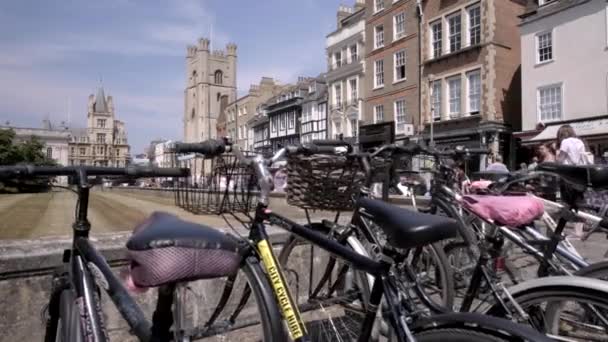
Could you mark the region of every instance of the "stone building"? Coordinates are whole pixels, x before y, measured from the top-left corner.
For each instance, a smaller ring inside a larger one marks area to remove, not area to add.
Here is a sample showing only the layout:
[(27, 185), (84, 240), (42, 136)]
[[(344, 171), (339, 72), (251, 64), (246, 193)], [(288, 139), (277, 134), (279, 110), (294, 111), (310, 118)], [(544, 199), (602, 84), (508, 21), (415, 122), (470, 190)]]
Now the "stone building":
[(63, 125), (55, 128), (48, 119), (44, 119), (42, 128), (32, 128), (16, 127), (9, 124), (5, 125), (0, 125), (0, 130), (12, 129), (15, 133), (15, 138), (16, 142), (26, 141), (34, 137), (44, 145), (42, 152), (46, 155), (47, 158), (55, 161), (58, 165), (67, 166), (69, 158), (69, 147), (68, 145), (71, 139), (71, 134), (67, 126)]
[[(365, 41), (365, 74), (364, 79), (365, 85), (364, 116), (363, 120), (368, 124), (389, 121), (395, 121), (395, 134), (397, 138), (413, 135), (415, 126), (419, 123), (419, 63), (418, 20), (417, 0), (366, 0)], [(446, 3), (442, 1), (426, 1), (427, 3)]]
[(265, 102), (270, 98), (278, 94), (282, 87), (271, 78), (267, 77), (263, 77), (258, 85), (251, 85), (248, 93), (242, 97), (228, 104), (218, 120), (218, 132), (224, 132), (223, 135), (231, 137), (232, 141), (236, 143), (243, 149), (247, 150), (252, 148), (250, 139), (253, 139), (253, 133), (247, 125), (248, 121), (255, 115), (256, 109), (259, 105)]
[(337, 13), (337, 29), (326, 36), (326, 50), (328, 67), (326, 76), (329, 98), (329, 135), (333, 137), (341, 134), (345, 137), (357, 137), (359, 121), (363, 119), (362, 110), (362, 101), (365, 85), (364, 76), (365, 36), (365, 5), (364, 0), (357, 0), (354, 7), (340, 6)]
[(88, 102), (87, 127), (84, 129), (70, 129), (71, 135), (71, 139), (69, 145), (69, 165), (83, 165), (104, 166), (123, 167), (129, 164), (130, 158), (130, 147), (127, 140), (127, 134), (124, 122), (116, 119), (114, 104), (111, 96), (105, 96), (104, 89), (100, 87), (96, 95), (90, 95)]
[[(495, 153), (501, 153), (512, 165), (515, 153), (512, 132), (521, 126), (520, 75), (520, 42), (518, 30), (519, 17), (525, 10), (525, 0), (477, 0), (431, 1), (422, 1), (422, 60), (423, 67), (422, 88), (422, 113), (424, 128), (424, 138), (428, 141), (432, 137), (435, 144), (439, 146), (467, 145), (476, 147), (488, 144)], [(485, 168), (485, 158), (481, 159), (479, 167)]]
[(197, 142), (216, 137), (218, 132), (217, 120), (228, 104), (236, 100), (237, 48), (236, 44), (227, 44), (225, 50), (210, 51), (210, 40), (201, 37), (197, 46), (188, 46), (186, 61), (187, 82), (184, 94), (185, 111), (184, 116), (184, 142)]
[(522, 132), (516, 134), (521, 138), (523, 145), (533, 148), (541, 143), (555, 140), (558, 128), (567, 123), (571, 125), (579, 136), (583, 137), (596, 157), (608, 157), (608, 3), (604, 0), (577, 1), (547, 0), (538, 2), (529, 0), (527, 10), (521, 17), (520, 31), (521, 35), (522, 109)]

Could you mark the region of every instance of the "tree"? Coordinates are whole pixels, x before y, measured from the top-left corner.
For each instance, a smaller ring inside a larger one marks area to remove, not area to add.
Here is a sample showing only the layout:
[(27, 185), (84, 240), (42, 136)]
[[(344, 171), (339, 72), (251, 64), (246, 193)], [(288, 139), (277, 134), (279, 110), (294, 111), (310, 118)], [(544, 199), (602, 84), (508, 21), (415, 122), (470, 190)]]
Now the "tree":
[(40, 140), (33, 136), (29, 139), (22, 142), (15, 142), (16, 134), (11, 128), (7, 130), (0, 130), (0, 165), (11, 165), (23, 163), (28, 163), (38, 165), (55, 165), (55, 162), (44, 154), (43, 149), (45, 146)]
[[(16, 133), (11, 129), (6, 130), (0, 130), (0, 165), (30, 164), (41, 165), (55, 165), (54, 161), (46, 157), (43, 151), (45, 145), (34, 136), (29, 139), (21, 142), (16, 142)], [(47, 176), (42, 178), (5, 180), (0, 183), (0, 192), (7, 192), (11, 193), (20, 192), (37, 192), (46, 191), (49, 189)]]

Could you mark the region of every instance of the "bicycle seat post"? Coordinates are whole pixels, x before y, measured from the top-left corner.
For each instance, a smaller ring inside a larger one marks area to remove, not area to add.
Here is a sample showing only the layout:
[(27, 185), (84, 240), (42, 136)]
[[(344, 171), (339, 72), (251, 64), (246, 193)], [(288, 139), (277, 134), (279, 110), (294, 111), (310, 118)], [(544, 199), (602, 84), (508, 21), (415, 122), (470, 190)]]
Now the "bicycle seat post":
[(75, 237), (88, 237), (91, 225), (87, 218), (88, 205), (90, 188), (88, 182), (86, 171), (85, 167), (78, 167), (75, 174), (78, 191), (78, 207), (76, 217), (73, 226)]

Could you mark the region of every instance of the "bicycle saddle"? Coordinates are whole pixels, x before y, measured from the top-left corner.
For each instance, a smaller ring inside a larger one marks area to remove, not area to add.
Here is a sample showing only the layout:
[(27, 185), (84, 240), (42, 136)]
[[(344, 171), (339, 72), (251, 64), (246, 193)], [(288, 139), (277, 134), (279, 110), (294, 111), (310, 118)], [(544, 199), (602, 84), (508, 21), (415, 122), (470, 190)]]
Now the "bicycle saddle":
[(358, 203), (360, 213), (374, 222), (385, 232), (391, 245), (401, 248), (411, 248), (425, 245), (456, 236), (458, 229), (458, 223), (454, 220), (442, 216), (425, 214), (395, 206), (381, 201), (368, 198), (359, 198)]
[(578, 186), (583, 190), (587, 187), (591, 187), (597, 190), (604, 189), (608, 189), (608, 167), (600, 165), (565, 165), (554, 163), (540, 163), (535, 170), (553, 173), (558, 175), (565, 181)]
[(139, 287), (153, 287), (165, 284), (200, 279), (206, 279), (227, 276), (236, 272), (241, 261), (238, 242), (234, 237), (207, 226), (189, 222), (182, 220), (175, 216), (167, 213), (155, 212), (145, 221), (134, 229), (133, 234), (126, 244), (128, 256), (131, 261), (130, 273), (134, 284)]

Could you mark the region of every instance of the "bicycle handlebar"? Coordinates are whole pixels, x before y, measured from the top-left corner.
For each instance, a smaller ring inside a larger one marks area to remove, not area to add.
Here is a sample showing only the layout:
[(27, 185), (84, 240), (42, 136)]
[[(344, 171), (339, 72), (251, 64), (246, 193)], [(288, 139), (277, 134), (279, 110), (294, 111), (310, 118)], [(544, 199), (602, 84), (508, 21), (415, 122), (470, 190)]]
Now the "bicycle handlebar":
[(65, 167), (53, 166), (37, 166), (29, 165), (7, 166), (0, 166), (0, 180), (20, 177), (49, 176), (74, 176), (83, 174), (86, 176), (128, 176), (140, 178), (141, 177), (185, 177), (189, 175), (190, 171), (186, 168), (162, 168), (146, 167), (130, 166), (122, 168), (114, 167), (78, 166), (69, 166)]
[(210, 139), (200, 143), (176, 143), (173, 147), (173, 152), (178, 153), (199, 153), (203, 154), (207, 156), (218, 156), (222, 154), (228, 149), (225, 148), (230, 146), (225, 139)]

